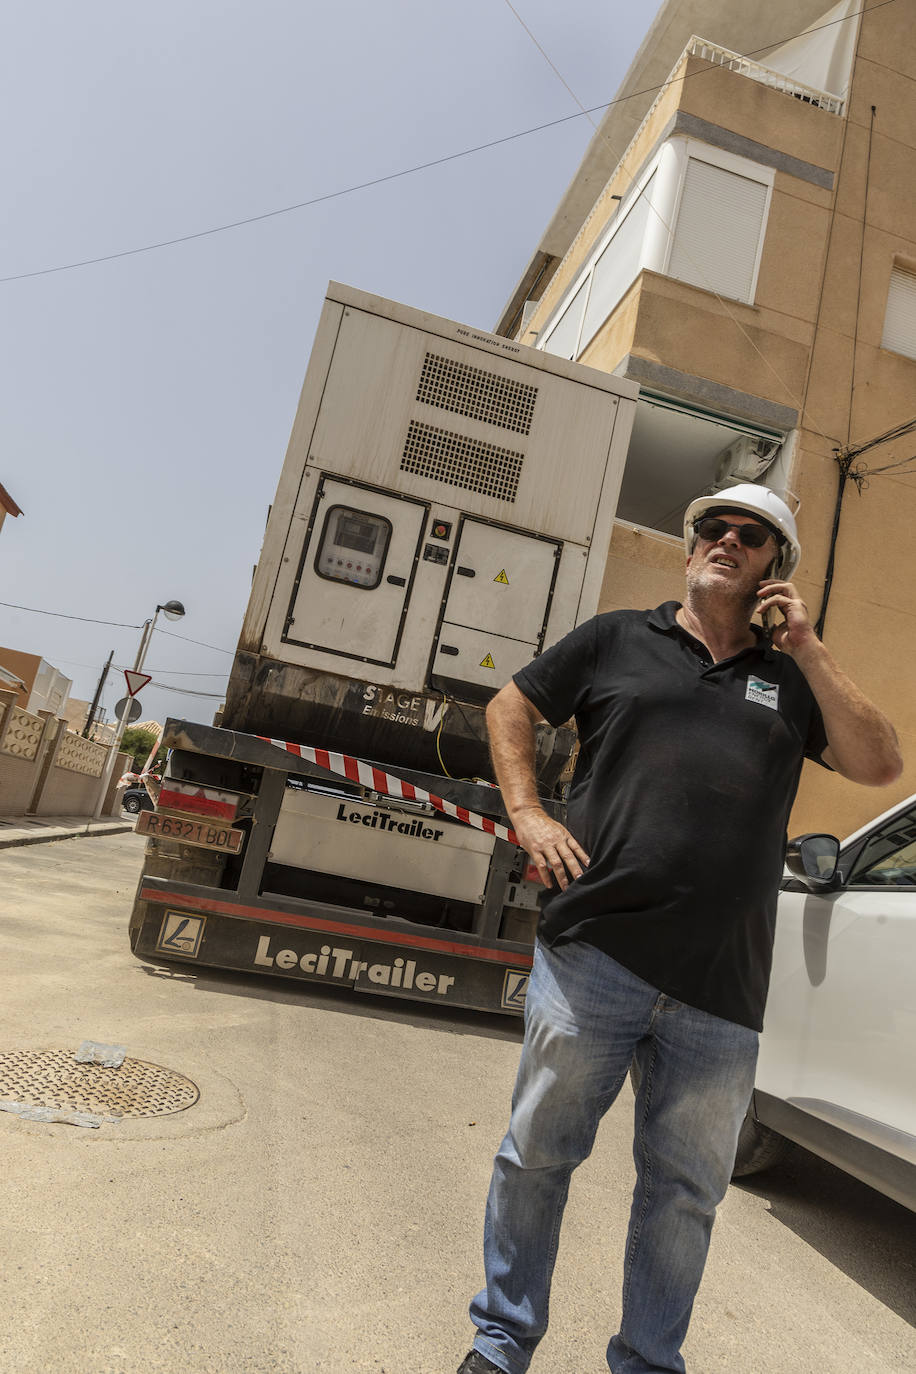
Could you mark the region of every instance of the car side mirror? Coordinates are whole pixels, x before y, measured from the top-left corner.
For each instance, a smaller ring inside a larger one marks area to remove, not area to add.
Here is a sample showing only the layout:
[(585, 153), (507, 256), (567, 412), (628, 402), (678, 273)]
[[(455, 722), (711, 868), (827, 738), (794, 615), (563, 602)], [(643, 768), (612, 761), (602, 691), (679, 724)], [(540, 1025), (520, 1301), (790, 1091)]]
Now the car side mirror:
[(838, 865), (840, 849), (839, 840), (830, 834), (809, 833), (790, 840), (787, 847), (786, 864), (792, 874), (800, 879), (812, 891), (829, 890), (838, 887)]

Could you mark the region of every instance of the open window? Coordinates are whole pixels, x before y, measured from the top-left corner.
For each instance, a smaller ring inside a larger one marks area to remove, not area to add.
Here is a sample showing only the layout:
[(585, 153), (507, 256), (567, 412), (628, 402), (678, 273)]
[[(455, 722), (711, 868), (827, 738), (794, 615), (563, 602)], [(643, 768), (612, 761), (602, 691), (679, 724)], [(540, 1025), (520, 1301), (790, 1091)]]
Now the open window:
[(735, 419), (694, 408), (662, 395), (644, 392), (638, 401), (616, 517), (633, 524), (675, 535), (682, 534), (684, 510), (691, 500), (706, 492), (723, 490), (740, 482), (758, 482), (781, 490), (785, 485), (784, 434), (750, 426)]

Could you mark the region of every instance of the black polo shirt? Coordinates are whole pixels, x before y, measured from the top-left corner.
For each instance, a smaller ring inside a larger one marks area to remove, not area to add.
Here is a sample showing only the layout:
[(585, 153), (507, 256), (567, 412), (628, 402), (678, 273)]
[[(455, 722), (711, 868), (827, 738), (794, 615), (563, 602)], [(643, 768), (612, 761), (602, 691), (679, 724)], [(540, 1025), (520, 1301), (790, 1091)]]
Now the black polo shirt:
[(576, 939), (593, 943), (643, 980), (677, 1000), (754, 1029), (761, 1028), (770, 969), (777, 893), (784, 862), (787, 823), (805, 755), (818, 760), (827, 743), (820, 712), (805, 678), (791, 658), (776, 651), (758, 631), (758, 644), (714, 665), (705, 647), (675, 622), (676, 602), (668, 602), (652, 611), (612, 611), (584, 623), (514, 676), (517, 686), (553, 726), (575, 717), (581, 746), (568, 800), (567, 826), (591, 857), (590, 867), (563, 892), (555, 886), (543, 896), (539, 935), (548, 945)]

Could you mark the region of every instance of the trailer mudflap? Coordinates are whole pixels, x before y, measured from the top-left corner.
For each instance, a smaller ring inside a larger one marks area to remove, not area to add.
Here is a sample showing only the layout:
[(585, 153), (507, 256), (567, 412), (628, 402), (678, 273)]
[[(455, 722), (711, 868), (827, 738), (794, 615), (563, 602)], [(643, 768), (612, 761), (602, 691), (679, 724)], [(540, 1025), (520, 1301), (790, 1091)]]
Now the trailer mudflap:
[(357, 991), (451, 1006), (521, 1015), (532, 961), (531, 947), (370, 916), (346, 909), (310, 904), (311, 911), (285, 910), (265, 900), (254, 905), (232, 900), (231, 892), (195, 887), (192, 892), (169, 880), (144, 878), (138, 896), (139, 920), (132, 930), (134, 955), (345, 987)]

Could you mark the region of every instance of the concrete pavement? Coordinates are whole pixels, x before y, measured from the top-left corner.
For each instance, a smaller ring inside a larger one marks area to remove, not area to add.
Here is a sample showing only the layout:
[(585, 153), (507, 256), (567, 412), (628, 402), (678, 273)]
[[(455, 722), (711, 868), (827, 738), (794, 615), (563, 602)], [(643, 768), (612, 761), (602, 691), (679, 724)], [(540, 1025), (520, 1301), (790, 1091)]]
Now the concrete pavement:
[(97, 820), (75, 816), (38, 817), (34, 816), (12, 817), (0, 816), (0, 849), (55, 841), (65, 839), (119, 833), (134, 829), (134, 820), (125, 818), (104, 817)]
[[(119, 834), (9, 850), (0, 856), (0, 924), (5, 970), (0, 1016), (0, 1052), (73, 1050), (85, 1039), (124, 1045), (130, 1057), (184, 1075), (200, 1088), (199, 1102), (183, 1111), (88, 1129), (0, 1114), (5, 1202), (0, 1215), (0, 1371), (30, 1374), (329, 1374), (452, 1374), (470, 1341), (466, 1302), (481, 1280), (480, 1235), (490, 1161), (504, 1128), (520, 1040), (518, 1023), (274, 979), (135, 960), (127, 948), (127, 919), (144, 849), (141, 836)], [(728, 1192), (716, 1229), (686, 1351), (689, 1374), (882, 1374), (916, 1368), (916, 1240), (911, 1213), (799, 1151), (785, 1170)], [(551, 1328), (535, 1358), (531, 1374), (607, 1374), (602, 1351), (618, 1317), (622, 1250), (632, 1184), (632, 1096), (625, 1090), (604, 1121), (594, 1153), (574, 1178), (556, 1273)]]

